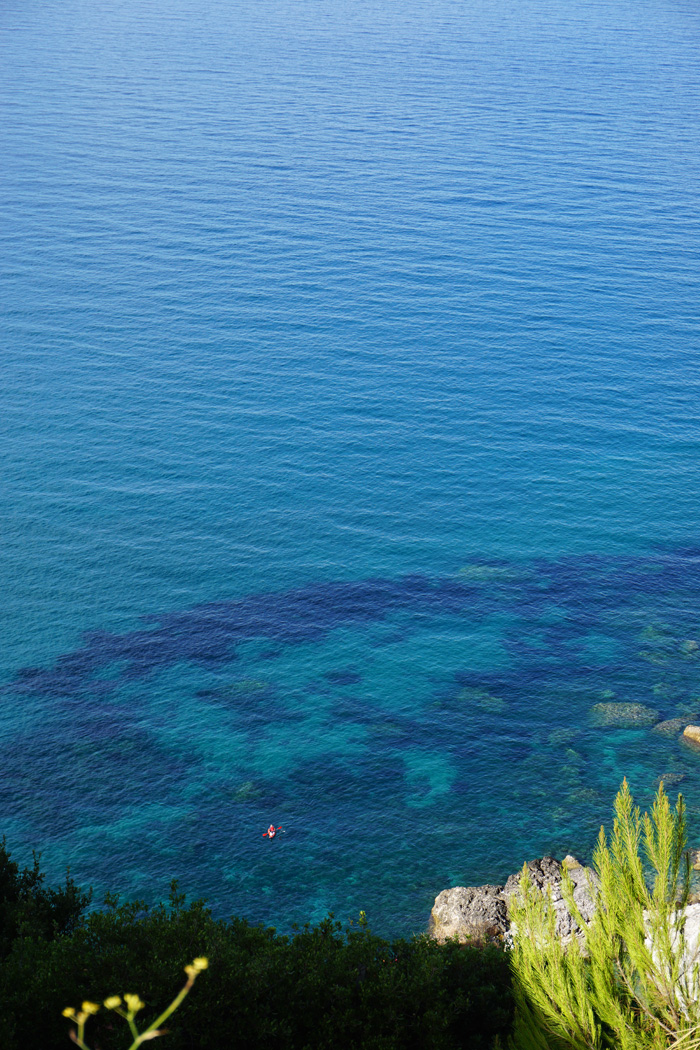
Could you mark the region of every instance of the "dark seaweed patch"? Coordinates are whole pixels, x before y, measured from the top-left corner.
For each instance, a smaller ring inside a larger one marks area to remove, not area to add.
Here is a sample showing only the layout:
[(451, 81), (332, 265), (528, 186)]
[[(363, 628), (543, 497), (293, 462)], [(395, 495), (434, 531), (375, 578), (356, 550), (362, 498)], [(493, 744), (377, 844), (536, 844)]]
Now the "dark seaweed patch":
[(258, 636), (285, 643), (309, 642), (324, 637), (333, 629), (343, 624), (360, 624), (383, 619), (392, 612), (408, 609), (414, 612), (457, 612), (465, 608), (475, 589), (450, 579), (436, 581), (417, 575), (393, 580), (380, 579), (354, 582), (333, 582), (298, 588), (287, 592), (253, 595), (241, 600), (212, 602), (187, 610), (143, 617), (145, 623), (155, 626), (120, 634), (98, 631), (85, 633), (82, 647), (59, 657), (51, 669), (27, 668), (20, 670), (9, 687), (15, 691), (60, 698), (84, 690), (107, 665), (118, 662), (121, 671), (100, 689), (117, 688), (121, 683), (143, 678), (184, 660), (208, 670), (219, 670), (235, 658), (235, 646)]
[(332, 684), (343, 686), (347, 686), (357, 684), (362, 681), (362, 677), (359, 673), (349, 670), (338, 670), (327, 672), (323, 677)]

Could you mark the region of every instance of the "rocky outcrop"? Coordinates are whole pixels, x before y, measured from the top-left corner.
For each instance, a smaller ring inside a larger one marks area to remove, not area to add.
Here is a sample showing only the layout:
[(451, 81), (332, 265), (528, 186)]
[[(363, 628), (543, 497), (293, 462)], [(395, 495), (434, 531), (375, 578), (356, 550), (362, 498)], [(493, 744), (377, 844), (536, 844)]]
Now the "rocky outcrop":
[[(565, 941), (570, 939), (579, 929), (569, 912), (562, 891), (562, 865), (552, 857), (545, 857), (540, 860), (531, 861), (527, 865), (531, 881), (544, 893), (550, 887), (553, 907), (556, 915), (556, 934)], [(596, 877), (592, 869), (581, 866), (573, 867), (567, 864), (568, 872), (574, 887), (574, 902), (586, 923), (593, 917), (594, 904), (593, 895)], [(507, 901), (519, 891), (520, 872), (510, 876), (505, 885), (503, 893)]]
[(683, 733), (684, 738), (696, 744), (700, 744), (700, 727), (693, 725), (687, 725)]
[[(509, 903), (519, 889), (520, 873), (511, 875), (504, 886), (457, 887), (441, 892), (436, 899), (431, 916), (429, 935), (441, 943), (455, 937), (462, 943), (484, 944), (491, 942), (511, 943), (516, 931), (510, 921)], [(574, 900), (585, 923), (593, 918), (596, 877), (592, 869), (580, 865), (574, 857), (567, 856), (561, 863), (548, 855), (526, 865), (532, 881), (543, 893), (550, 889), (556, 917), (556, 933), (565, 944), (581, 932), (570, 915), (561, 891), (562, 871), (567, 868), (574, 885)], [(680, 969), (686, 974), (687, 984), (679, 994), (681, 1002), (700, 997), (700, 902), (694, 893), (683, 911), (678, 911), (671, 925), (671, 947), (679, 955)], [(644, 917), (648, 934), (645, 943), (659, 964), (668, 969), (666, 943), (657, 949), (648, 912)], [(689, 853), (693, 869), (700, 870), (700, 849), (691, 849)], [(668, 974), (669, 980), (676, 980), (676, 963)]]
[[(509, 901), (519, 888), (520, 872), (510, 875), (504, 886), (490, 885), (478, 887), (455, 887), (441, 892), (436, 899), (431, 914), (429, 935), (440, 943), (456, 937), (461, 942), (485, 943), (502, 941), (510, 930)], [(578, 930), (563, 900), (561, 885), (563, 864), (549, 856), (527, 863), (528, 871), (532, 882), (545, 893), (550, 886), (553, 904), (557, 917), (557, 933), (566, 941)], [(589, 921), (593, 913), (593, 899), (590, 887), (596, 883), (593, 870), (582, 866), (571, 856), (564, 859), (574, 886), (574, 900), (584, 920)]]
[(441, 943), (456, 937), (461, 944), (470, 941), (481, 943), (501, 940), (509, 927), (506, 899), (503, 894), (504, 886), (486, 885), (478, 887), (457, 887), (442, 891), (436, 899), (431, 914), (429, 935)]

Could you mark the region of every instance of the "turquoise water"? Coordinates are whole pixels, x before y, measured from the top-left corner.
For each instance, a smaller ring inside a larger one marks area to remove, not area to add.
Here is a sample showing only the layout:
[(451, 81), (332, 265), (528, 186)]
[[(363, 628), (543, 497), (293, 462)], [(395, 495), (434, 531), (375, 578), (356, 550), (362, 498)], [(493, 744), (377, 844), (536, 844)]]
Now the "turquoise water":
[[(457, 2), (453, 0), (248, 2), (30, 0), (1, 10), (0, 265), (2, 276), (0, 829), (20, 860), (38, 847), (53, 879), (69, 865), (79, 882), (155, 899), (174, 876), (218, 910), (278, 925), (365, 910), (378, 933), (423, 929), (434, 897), (445, 885), (501, 879), (532, 855), (568, 850), (587, 855), (623, 774), (645, 804), (659, 775), (685, 792), (700, 842), (700, 757), (647, 725), (599, 727), (590, 708), (609, 700), (645, 703), (659, 719), (700, 714), (700, 536), (698, 532), (700, 360), (700, 13), (688, 2)], [(271, 820), (286, 832), (272, 843), (261, 837)]]

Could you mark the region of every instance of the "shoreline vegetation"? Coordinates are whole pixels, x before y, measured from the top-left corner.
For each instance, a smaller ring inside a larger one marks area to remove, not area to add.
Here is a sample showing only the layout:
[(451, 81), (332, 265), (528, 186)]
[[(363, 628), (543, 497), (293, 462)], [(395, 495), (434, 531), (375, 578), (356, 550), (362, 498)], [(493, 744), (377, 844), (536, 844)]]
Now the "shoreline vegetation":
[[(60, 888), (46, 888), (38, 859), (23, 871), (11, 858), (4, 840), (0, 849), (0, 1023), (3, 1050), (54, 1050), (69, 1046), (70, 1019), (63, 1013), (70, 1004), (98, 1004), (115, 995), (137, 994), (145, 1005), (139, 1015), (141, 1031), (152, 1023), (181, 986), (182, 967), (190, 958), (208, 958), (208, 969), (169, 1023), (165, 1045), (171, 1050), (245, 1050), (351, 1048), (451, 1050), (463, 1047), (488, 1050), (511, 1028), (513, 1009), (508, 961), (501, 948), (438, 944), (424, 936), (390, 941), (372, 933), (363, 912), (344, 927), (331, 916), (286, 936), (238, 918), (216, 920), (203, 900), (188, 901), (173, 882), (167, 903), (151, 906), (139, 901), (123, 903), (109, 895), (103, 907), (91, 909), (91, 895), (80, 890), (69, 876)], [(108, 1010), (102, 1009), (86, 1020), (84, 1039), (91, 1050), (126, 1050), (125, 1031)]]
[[(389, 941), (372, 934), (364, 911), (344, 928), (331, 915), (316, 926), (307, 925), (287, 936), (238, 918), (216, 920), (202, 899), (188, 902), (173, 881), (168, 902), (154, 906), (107, 897), (101, 909), (91, 909), (91, 893), (80, 890), (68, 874), (62, 887), (46, 888), (38, 859), (22, 871), (10, 856), (4, 838), (0, 846), (0, 1014), (5, 1050), (39, 1050), (66, 1045), (66, 1018), (76, 1024), (70, 1038), (85, 1050), (125, 1049), (124, 1030), (114, 1023), (116, 1013), (128, 1022), (135, 1047), (161, 1034), (176, 1049), (233, 1047), (299, 1050), (327, 1047), (511, 1050), (698, 1050), (700, 1046), (700, 902), (691, 897), (691, 851), (687, 850), (685, 804), (680, 794), (674, 811), (661, 783), (650, 814), (640, 815), (625, 780), (616, 799), (612, 834), (601, 828), (591, 868), (547, 858), (526, 864), (506, 895), (509, 927), (461, 942), (455, 934), (440, 942), (427, 935)], [(206, 970), (194, 996), (187, 995), (196, 977)], [(188, 982), (178, 993), (184, 961)], [(171, 1029), (160, 1027), (177, 1010)]]

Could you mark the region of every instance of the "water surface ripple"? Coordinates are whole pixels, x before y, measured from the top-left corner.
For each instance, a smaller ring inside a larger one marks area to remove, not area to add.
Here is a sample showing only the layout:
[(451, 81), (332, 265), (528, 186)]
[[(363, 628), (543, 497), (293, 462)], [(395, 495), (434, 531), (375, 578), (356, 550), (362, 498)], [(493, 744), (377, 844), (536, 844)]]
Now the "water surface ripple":
[[(0, 829), (21, 858), (38, 846), (54, 878), (67, 862), (81, 881), (156, 897), (174, 874), (218, 908), (278, 924), (365, 909), (382, 933), (422, 928), (433, 895), (447, 883), (496, 879), (543, 850), (588, 850), (623, 773), (644, 800), (660, 775), (684, 790), (698, 825), (697, 755), (645, 725), (598, 726), (596, 703), (642, 702), (660, 719), (700, 715), (696, 660), (698, 589), (700, 194), (700, 14), (687, 0), (525, 0), (515, 8), (503, 0), (289, 1), (9, 1), (0, 12), (2, 360), (0, 610)], [(289, 826), (284, 838), (269, 844), (260, 834), (272, 819)]]

